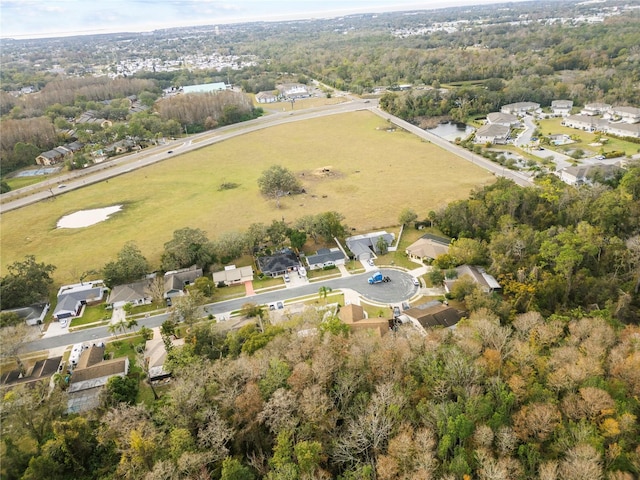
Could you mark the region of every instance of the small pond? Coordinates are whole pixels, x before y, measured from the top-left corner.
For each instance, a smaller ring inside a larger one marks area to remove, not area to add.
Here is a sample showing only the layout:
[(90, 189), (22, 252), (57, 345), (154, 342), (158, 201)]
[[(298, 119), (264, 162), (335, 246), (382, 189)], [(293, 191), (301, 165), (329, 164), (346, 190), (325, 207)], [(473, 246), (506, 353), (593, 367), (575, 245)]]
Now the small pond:
[(474, 127), (464, 124), (460, 124), (452, 122), (440, 124), (435, 128), (429, 129), (427, 130), (432, 133), (449, 141), (453, 141), (457, 138), (464, 139), (474, 131)]

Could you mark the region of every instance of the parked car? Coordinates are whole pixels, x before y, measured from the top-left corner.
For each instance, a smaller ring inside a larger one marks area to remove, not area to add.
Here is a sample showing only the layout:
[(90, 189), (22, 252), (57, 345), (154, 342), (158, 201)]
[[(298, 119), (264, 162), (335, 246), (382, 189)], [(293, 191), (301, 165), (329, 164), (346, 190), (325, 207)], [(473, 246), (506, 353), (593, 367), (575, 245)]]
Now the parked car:
[(368, 262), (369, 265), (371, 266), (375, 266), (374, 261), (373, 259), (369, 259)]
[(400, 308), (398, 306), (394, 306), (393, 309), (393, 314), (394, 318), (400, 316), (401, 314)]
[(290, 282), (290, 278), (289, 274), (285, 274), (284, 277), (285, 282)]
[(421, 285), (419, 279), (414, 277), (413, 279), (413, 283), (414, 285), (419, 287)]
[(170, 297), (168, 298), (166, 298), (166, 303), (167, 307), (171, 307), (172, 305), (172, 301)]
[(282, 301), (278, 301), (277, 304), (277, 308), (279, 309), (283, 309), (284, 307), (284, 306)]

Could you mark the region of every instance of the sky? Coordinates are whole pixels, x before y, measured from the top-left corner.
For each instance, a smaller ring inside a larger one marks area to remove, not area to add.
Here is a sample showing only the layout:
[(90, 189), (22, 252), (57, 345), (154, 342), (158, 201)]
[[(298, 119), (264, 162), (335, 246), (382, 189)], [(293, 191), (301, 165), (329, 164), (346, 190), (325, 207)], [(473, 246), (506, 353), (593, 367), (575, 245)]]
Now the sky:
[(0, 0), (0, 37), (21, 39), (122, 32), (143, 32), (166, 28), (202, 25), (216, 25), (254, 21), (272, 21), (313, 18), (328, 18), (348, 14), (441, 8), (455, 6), (497, 3), (496, 0), (327, 0), (28, 0)]

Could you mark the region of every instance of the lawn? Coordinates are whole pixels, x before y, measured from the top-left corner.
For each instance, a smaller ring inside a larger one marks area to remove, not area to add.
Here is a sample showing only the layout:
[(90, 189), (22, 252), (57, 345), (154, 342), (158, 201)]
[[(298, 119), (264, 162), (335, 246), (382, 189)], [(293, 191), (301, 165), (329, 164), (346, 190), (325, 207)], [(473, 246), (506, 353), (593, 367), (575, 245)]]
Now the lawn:
[(76, 327), (102, 321), (105, 320), (110, 319), (112, 315), (112, 311), (106, 309), (106, 302), (98, 305), (90, 306), (85, 307), (82, 317), (72, 319), (70, 327)]
[(379, 255), (375, 261), (377, 265), (393, 265), (406, 268), (412, 270), (420, 267), (420, 264), (417, 263), (410, 260), (405, 252), (406, 248), (416, 241), (427, 232), (437, 236), (444, 237), (437, 229), (431, 228), (427, 228), (422, 230), (418, 230), (412, 227), (408, 227), (404, 229), (403, 234), (400, 240), (400, 244), (395, 252), (389, 252), (384, 255)]
[[(284, 220), (289, 223), (304, 215), (334, 210), (343, 214), (349, 227), (360, 233), (397, 224), (398, 213), (406, 206), (413, 208), (421, 218), (454, 200), (465, 198), (473, 188), (492, 183), (495, 177), (484, 170), (402, 130), (387, 131), (388, 123), (366, 110), (272, 127), (223, 142), (78, 190), (17, 210), (3, 213), (0, 219), (2, 234), (0, 241), (2, 276), (7, 265), (29, 254), (35, 255), (37, 259), (58, 266), (53, 276), (57, 282), (78, 281), (79, 274), (90, 269), (100, 270), (106, 262), (113, 260), (126, 241), (134, 240), (154, 269), (158, 267), (164, 243), (171, 239), (174, 230), (185, 227), (201, 228), (213, 238), (223, 231), (244, 231), (253, 221), (270, 224), (272, 220)], [(256, 181), (263, 171), (273, 164), (280, 164), (292, 170), (301, 181), (307, 193), (283, 198), (280, 209), (260, 195)], [(101, 208), (112, 205), (123, 205), (123, 209), (104, 222), (82, 229), (57, 229), (56, 224), (61, 216), (83, 209)], [(236, 182), (240, 187), (231, 190), (217, 191), (221, 182)]]
[(11, 190), (15, 190), (31, 185), (38, 183), (50, 177), (51, 176), (40, 175), (36, 176), (25, 176), (9, 178), (5, 179), (7, 184), (10, 186)]

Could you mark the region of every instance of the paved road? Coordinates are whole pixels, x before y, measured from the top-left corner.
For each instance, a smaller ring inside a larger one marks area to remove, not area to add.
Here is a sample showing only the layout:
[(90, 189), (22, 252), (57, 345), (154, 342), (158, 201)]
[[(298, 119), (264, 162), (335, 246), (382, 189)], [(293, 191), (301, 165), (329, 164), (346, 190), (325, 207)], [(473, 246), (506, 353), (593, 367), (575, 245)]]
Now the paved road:
[(390, 121), (408, 131), (452, 153), (491, 172), (497, 176), (501, 176), (512, 180), (517, 184), (523, 186), (532, 186), (534, 183), (532, 177), (520, 172), (509, 170), (483, 157), (450, 142), (426, 130), (424, 130), (414, 125), (377, 108), (370, 109), (381, 117)]
[[(334, 290), (345, 288), (355, 290), (365, 298), (377, 303), (386, 304), (397, 303), (407, 300), (416, 294), (418, 289), (412, 282), (413, 277), (408, 273), (393, 269), (380, 269), (383, 275), (391, 277), (391, 282), (372, 285), (368, 284), (367, 279), (371, 274), (365, 273), (305, 284), (298, 287), (283, 289), (251, 296), (209, 304), (203, 307), (203, 315), (210, 314), (229, 317), (230, 312), (238, 310), (246, 303), (267, 304), (279, 301), (285, 301), (291, 298), (317, 294), (320, 286), (326, 286)], [(28, 343), (23, 347), (22, 352), (31, 352), (51, 349), (79, 343), (95, 341), (106, 339), (114, 339), (108, 331), (107, 325), (36, 340)], [(138, 320), (139, 328), (144, 326), (150, 328), (158, 327), (170, 316), (166, 313)]]

